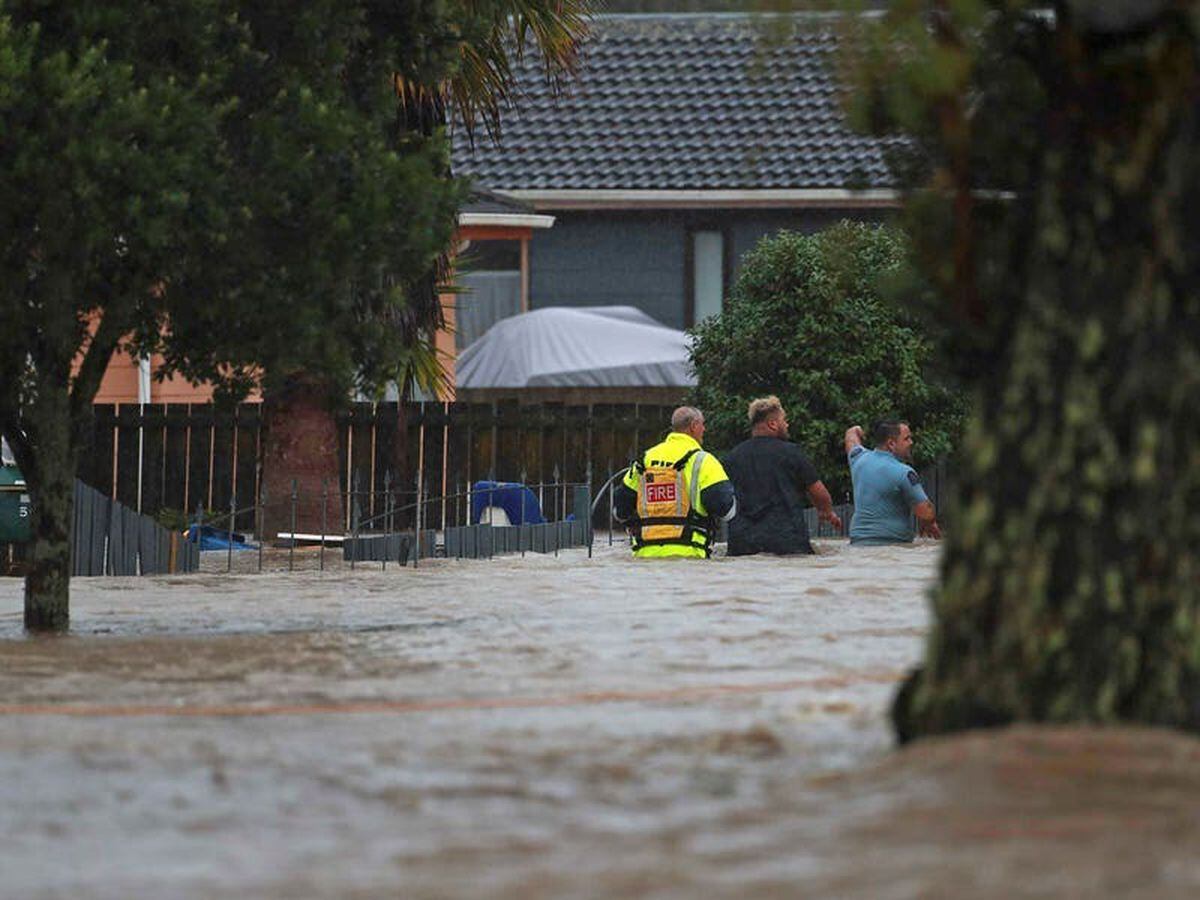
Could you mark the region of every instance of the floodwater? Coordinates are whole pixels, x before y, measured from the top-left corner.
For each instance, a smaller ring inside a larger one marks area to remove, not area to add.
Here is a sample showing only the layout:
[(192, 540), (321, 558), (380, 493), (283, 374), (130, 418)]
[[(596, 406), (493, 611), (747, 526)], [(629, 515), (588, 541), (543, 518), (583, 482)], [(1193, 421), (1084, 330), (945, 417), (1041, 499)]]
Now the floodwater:
[(623, 546), (492, 561), (424, 560), (419, 569), (361, 565), (307, 571), (227, 575), (218, 553), (192, 576), (74, 581), (71, 636), (29, 639), (20, 630), (20, 582), (0, 581), (0, 896), (19, 898), (567, 897), (825, 897), (1194, 896), (1200, 888), (1200, 741), (1153, 731), (1010, 730), (893, 749), (885, 713), (898, 678), (920, 658), (938, 546), (857, 549), (829, 540), (816, 558), (747, 558), (692, 562), (632, 562)]

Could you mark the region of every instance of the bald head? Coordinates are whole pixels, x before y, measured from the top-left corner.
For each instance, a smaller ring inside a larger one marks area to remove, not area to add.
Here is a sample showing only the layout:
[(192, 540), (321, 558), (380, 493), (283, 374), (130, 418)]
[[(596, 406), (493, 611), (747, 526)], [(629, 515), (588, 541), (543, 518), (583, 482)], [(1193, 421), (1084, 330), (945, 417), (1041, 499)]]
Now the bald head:
[(681, 406), (674, 411), (671, 418), (671, 431), (689, 435), (699, 442), (702, 440), (705, 428), (703, 414), (699, 409), (688, 406)]

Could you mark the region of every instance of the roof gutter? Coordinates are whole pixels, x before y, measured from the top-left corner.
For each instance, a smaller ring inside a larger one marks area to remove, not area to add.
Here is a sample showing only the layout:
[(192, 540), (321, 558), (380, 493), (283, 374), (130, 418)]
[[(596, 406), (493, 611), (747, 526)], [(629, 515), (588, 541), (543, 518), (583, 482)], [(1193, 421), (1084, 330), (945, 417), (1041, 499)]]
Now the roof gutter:
[(840, 189), (692, 190), (642, 190), (544, 189), (510, 190), (505, 193), (540, 210), (582, 210), (722, 208), (888, 208), (900, 206), (900, 193), (894, 190), (878, 189), (855, 191)]
[(534, 214), (486, 213), (475, 213), (465, 212), (459, 214), (458, 223), (460, 227), (473, 226), (545, 229), (552, 227), (555, 220), (553, 216)]

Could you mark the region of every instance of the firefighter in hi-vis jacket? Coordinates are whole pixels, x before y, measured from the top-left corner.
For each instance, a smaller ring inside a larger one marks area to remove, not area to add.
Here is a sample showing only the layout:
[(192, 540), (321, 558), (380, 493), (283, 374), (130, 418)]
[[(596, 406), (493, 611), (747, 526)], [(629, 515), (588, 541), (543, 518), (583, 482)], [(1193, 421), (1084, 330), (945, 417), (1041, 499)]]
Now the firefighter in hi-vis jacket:
[(634, 555), (643, 558), (680, 557), (708, 558), (717, 522), (731, 519), (736, 513), (736, 500), (733, 486), (719, 460), (700, 448), (705, 428), (702, 412), (692, 407), (679, 407), (672, 415), (670, 434), (631, 465), (623, 481), (614, 491), (614, 514), (630, 530)]

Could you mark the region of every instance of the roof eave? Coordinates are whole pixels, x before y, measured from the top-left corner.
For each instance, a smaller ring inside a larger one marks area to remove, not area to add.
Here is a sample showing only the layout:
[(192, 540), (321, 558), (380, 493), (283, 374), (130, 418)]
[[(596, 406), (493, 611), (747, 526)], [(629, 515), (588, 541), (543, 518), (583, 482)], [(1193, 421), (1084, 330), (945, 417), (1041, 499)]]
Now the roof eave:
[(552, 227), (555, 220), (553, 216), (534, 214), (488, 213), (478, 213), (464, 212), (459, 214), (458, 221), (459, 227), (476, 226), (544, 229)]
[(901, 198), (899, 191), (889, 189), (871, 189), (856, 191), (840, 189), (734, 189), (668, 190), (583, 189), (507, 189), (505, 193), (532, 205), (539, 210), (611, 210), (713, 208), (890, 208), (899, 206)]

